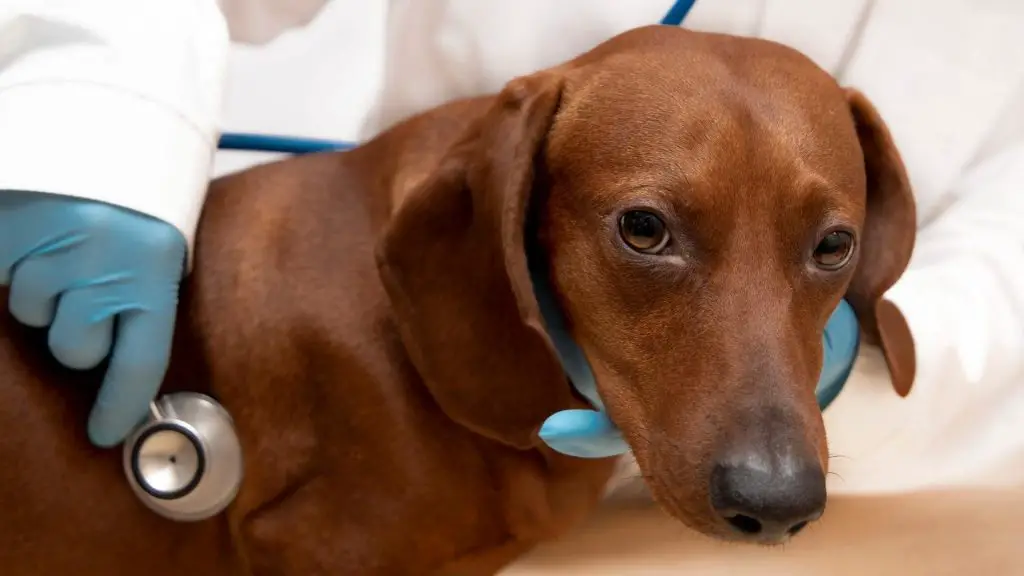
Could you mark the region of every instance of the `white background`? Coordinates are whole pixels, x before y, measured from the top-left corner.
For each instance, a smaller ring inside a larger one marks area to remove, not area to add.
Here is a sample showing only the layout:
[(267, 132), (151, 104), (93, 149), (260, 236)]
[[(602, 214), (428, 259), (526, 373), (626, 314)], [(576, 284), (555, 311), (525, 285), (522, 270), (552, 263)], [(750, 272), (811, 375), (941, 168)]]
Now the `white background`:
[[(235, 45), (232, 50), (229, 80), (224, 103), (223, 130), (268, 133), (348, 140), (355, 139), (379, 88), (383, 64), (383, 49), (386, 2), (379, 0), (332, 0), (309, 26), (287, 32), (270, 44), (262, 46)], [(218, 151), (215, 162), (215, 175), (222, 175), (274, 157), (268, 154), (226, 151)]]

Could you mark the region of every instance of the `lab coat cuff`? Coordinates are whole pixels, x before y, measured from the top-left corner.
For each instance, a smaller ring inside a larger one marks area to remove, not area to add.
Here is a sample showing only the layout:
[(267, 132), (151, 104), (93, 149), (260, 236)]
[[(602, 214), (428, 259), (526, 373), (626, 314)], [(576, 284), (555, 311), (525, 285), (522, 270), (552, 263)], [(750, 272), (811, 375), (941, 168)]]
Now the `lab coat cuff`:
[(187, 241), (190, 270), (196, 229), (208, 186), (216, 143), (216, 134), (213, 126), (198, 126), (170, 108), (125, 90), (95, 84), (61, 81), (18, 85), (0, 91), (0, 188), (50, 193), (104, 202), (139, 212), (169, 223), (181, 231)]

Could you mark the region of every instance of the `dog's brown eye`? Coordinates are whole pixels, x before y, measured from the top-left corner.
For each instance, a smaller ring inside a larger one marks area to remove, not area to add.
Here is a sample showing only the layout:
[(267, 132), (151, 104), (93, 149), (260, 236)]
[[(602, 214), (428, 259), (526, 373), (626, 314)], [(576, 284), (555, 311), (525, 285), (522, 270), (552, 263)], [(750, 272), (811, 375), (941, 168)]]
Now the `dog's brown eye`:
[(853, 237), (850, 233), (843, 231), (833, 231), (825, 236), (819, 243), (813, 253), (813, 258), (818, 266), (827, 270), (835, 270), (840, 268), (848, 262), (853, 253), (854, 241)]
[(645, 211), (636, 210), (627, 212), (621, 216), (619, 224), (620, 233), (624, 241), (633, 249), (643, 253), (651, 254), (659, 252), (667, 245), (669, 238), (664, 222), (655, 214)]

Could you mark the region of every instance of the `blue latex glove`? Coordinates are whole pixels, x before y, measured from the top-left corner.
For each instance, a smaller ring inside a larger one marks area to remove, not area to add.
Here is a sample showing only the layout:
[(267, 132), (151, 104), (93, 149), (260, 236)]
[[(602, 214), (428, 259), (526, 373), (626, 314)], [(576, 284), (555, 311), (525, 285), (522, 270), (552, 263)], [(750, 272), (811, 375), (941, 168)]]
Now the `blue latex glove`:
[[(556, 412), (544, 422), (538, 436), (548, 445), (560, 453), (582, 458), (601, 458), (625, 454), (629, 449), (622, 435), (601, 406), (599, 410), (573, 409)], [(844, 299), (829, 318), (823, 337), (824, 357), (822, 371), (815, 390), (819, 405), (823, 411), (836, 398), (849, 376), (859, 348), (859, 325), (852, 308)], [(539, 294), (538, 298), (548, 315), (552, 335), (567, 372), (579, 392), (585, 397), (599, 402), (592, 374), (582, 358), (582, 352), (569, 340), (560, 323), (545, 306), (546, 291)]]
[(174, 226), (141, 214), (98, 202), (33, 192), (0, 191), (0, 286), (10, 286), (9, 310), (23, 324), (40, 328), (49, 326), (48, 344), (57, 361), (72, 369), (92, 369), (109, 356), (109, 367), (88, 421), (88, 435), (93, 444), (106, 447), (120, 443), (145, 415), (160, 386), (168, 366), (175, 323), (179, 283), (183, 273), (187, 251), (186, 240)]
[(600, 458), (620, 455), (630, 450), (621, 433), (604, 411), (581, 409), (571, 409), (557, 412), (544, 421), (538, 435), (548, 446), (561, 453), (582, 458)]

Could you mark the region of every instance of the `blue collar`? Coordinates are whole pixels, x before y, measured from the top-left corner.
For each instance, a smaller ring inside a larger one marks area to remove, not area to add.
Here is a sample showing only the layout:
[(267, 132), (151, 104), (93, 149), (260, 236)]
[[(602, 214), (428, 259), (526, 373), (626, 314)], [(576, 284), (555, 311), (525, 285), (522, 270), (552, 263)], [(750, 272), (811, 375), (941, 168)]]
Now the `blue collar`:
[[(558, 354), (565, 373), (576, 391), (591, 404), (594, 409), (572, 409), (559, 411), (548, 418), (539, 431), (540, 438), (553, 449), (567, 455), (583, 458), (600, 458), (621, 455), (630, 450), (620, 431), (607, 415), (597, 389), (595, 377), (583, 352), (568, 332), (545, 274), (531, 265), (531, 277), (536, 298), (549, 335)], [(824, 356), (822, 372), (816, 390), (819, 405), (823, 411), (836, 397), (842, 389), (850, 373), (859, 348), (859, 326), (850, 304), (843, 300), (829, 319), (823, 337)]]

